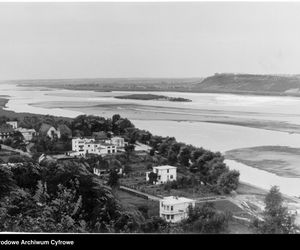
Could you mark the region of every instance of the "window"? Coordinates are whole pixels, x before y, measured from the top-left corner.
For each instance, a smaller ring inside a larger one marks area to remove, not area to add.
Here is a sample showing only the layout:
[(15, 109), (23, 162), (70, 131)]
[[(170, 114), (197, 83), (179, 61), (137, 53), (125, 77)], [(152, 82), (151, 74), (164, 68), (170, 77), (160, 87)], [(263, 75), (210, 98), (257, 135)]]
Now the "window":
[(170, 179), (173, 179), (173, 175), (170, 175)]
[(170, 215), (167, 215), (167, 219), (171, 218), (170, 217)]
[(167, 169), (167, 173), (169, 173), (169, 169)]
[(173, 211), (173, 206), (171, 206), (171, 211)]
[(174, 215), (171, 215), (171, 219), (174, 219)]

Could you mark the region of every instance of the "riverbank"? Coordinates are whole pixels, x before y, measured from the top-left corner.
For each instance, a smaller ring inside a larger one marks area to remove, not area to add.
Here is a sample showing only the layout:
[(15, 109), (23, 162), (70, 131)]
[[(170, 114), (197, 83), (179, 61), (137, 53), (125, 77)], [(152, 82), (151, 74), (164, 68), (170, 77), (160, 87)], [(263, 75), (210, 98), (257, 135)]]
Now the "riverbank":
[[(17, 119), (21, 120), (28, 116), (35, 117), (46, 116), (48, 115), (30, 113), (28, 112), (17, 112), (3, 109), (6, 108), (6, 104), (8, 103), (9, 99), (5, 97), (0, 97), (0, 116), (5, 116), (12, 119)], [(60, 116), (53, 116), (53, 118), (58, 120), (60, 119), (69, 120), (67, 121), (71, 120), (71, 118)]]
[(290, 133), (300, 134), (300, 124), (294, 124), (289, 122), (276, 120), (276, 117), (271, 119), (264, 118), (260, 119), (254, 117), (263, 117), (264, 114), (267, 118), (267, 114), (251, 112), (239, 112), (227, 111), (209, 110), (185, 108), (156, 106), (150, 105), (145, 105), (117, 103), (99, 104), (96, 105), (91, 102), (69, 102), (65, 103), (55, 101), (57, 102), (51, 102), (33, 103), (29, 105), (37, 108), (54, 109), (58, 108), (68, 110), (80, 112), (84, 109), (85, 113), (90, 114), (94, 114), (98, 113), (105, 116), (111, 116), (116, 113), (119, 113), (120, 115), (132, 120), (177, 121), (202, 122), (220, 124), (231, 125), (245, 127)]
[(291, 178), (300, 178), (300, 148), (295, 148), (279, 146), (261, 146), (259, 147), (244, 148), (227, 151), (224, 156), (228, 159), (234, 160), (252, 167), (267, 171), (275, 174), (279, 176)]

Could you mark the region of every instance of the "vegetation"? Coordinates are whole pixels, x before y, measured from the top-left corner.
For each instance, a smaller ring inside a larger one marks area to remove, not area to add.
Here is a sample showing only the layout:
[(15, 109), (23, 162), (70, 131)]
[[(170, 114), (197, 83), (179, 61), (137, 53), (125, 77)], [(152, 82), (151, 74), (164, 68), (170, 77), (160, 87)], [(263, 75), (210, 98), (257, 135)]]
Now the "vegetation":
[[(0, 231), (67, 232), (189, 232), (189, 230), (202, 233), (219, 232), (223, 231), (226, 226), (227, 217), (219, 214), (212, 208), (195, 212), (200, 215), (195, 220), (194, 228), (189, 228), (186, 224), (172, 225), (155, 216), (149, 214), (148, 208), (141, 206), (127, 210), (115, 194), (122, 179), (117, 172), (122, 167), (129, 181), (131, 176), (137, 174), (136, 169), (143, 169), (142, 175), (145, 179), (144, 172), (156, 165), (170, 164), (178, 167), (178, 171), (183, 175), (175, 182), (167, 183), (166, 187), (171, 184), (173, 189), (190, 188), (199, 185), (208, 187), (218, 193), (227, 193), (236, 188), (239, 174), (228, 169), (221, 154), (177, 142), (175, 138), (155, 136), (149, 132), (136, 128), (128, 119), (115, 115), (108, 119), (96, 116), (81, 115), (73, 119), (65, 120), (47, 116), (24, 117), (20, 122), (23, 127), (39, 129), (40, 125), (45, 122), (55, 127), (63, 124), (70, 128), (74, 136), (90, 136), (95, 132), (103, 132), (108, 135), (112, 133), (124, 137), (127, 142), (124, 153), (106, 156), (89, 155), (84, 159), (76, 159), (60, 162), (47, 160), (37, 163), (38, 156), (42, 153), (49, 154), (62, 153), (71, 149), (71, 141), (67, 136), (60, 139), (56, 138), (52, 139), (44, 135), (39, 135), (32, 140), (32, 158), (21, 156), (9, 156), (8, 162), (17, 163), (11, 167), (2, 167), (0, 171)], [(151, 153), (139, 157), (134, 151), (136, 141), (152, 147)], [(107, 184), (93, 174), (93, 168), (108, 170)], [(157, 175), (153, 173), (148, 177), (153, 184), (157, 179)], [(17, 134), (11, 143), (16, 141), (21, 145), (22, 139)], [(202, 217), (207, 221), (205, 226), (199, 224)], [(210, 212), (207, 218), (203, 215)], [(6, 122), (5, 116), (1, 121)]]
[(268, 193), (265, 198), (265, 208), (262, 220), (256, 218), (252, 223), (257, 233), (266, 234), (294, 234), (299, 230), (295, 224), (295, 215), (290, 214), (287, 208), (283, 204), (283, 199), (281, 194), (277, 186), (273, 186)]
[(132, 94), (130, 95), (117, 96), (114, 98), (122, 99), (126, 99), (143, 100), (163, 100), (177, 102), (191, 102), (191, 100), (189, 99), (178, 97), (168, 97), (163, 95), (145, 94)]

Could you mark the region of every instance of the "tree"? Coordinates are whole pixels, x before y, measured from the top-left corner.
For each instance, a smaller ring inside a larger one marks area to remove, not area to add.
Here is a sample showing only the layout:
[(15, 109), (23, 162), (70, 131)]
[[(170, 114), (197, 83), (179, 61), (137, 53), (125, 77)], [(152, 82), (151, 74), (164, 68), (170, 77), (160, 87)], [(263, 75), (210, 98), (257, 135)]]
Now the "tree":
[(180, 150), (180, 151), (178, 155), (178, 162), (183, 166), (188, 167), (189, 165), (190, 153), (190, 149), (187, 147), (182, 147)]
[(273, 186), (268, 193), (265, 198), (265, 208), (262, 220), (256, 218), (252, 223), (253, 227), (258, 233), (267, 234), (292, 234), (297, 232), (298, 228), (295, 224), (295, 216), (288, 211), (287, 207), (283, 206), (283, 199), (278, 187), (277, 186)]
[(188, 209), (188, 219), (183, 222), (183, 226), (184, 230), (188, 232), (207, 233), (217, 233), (226, 232), (228, 226), (228, 222), (232, 214), (221, 212), (215, 209), (213, 203), (206, 202), (203, 206), (199, 207), (195, 207), (190, 206)]
[(230, 170), (232, 171), (223, 172), (225, 173), (221, 174), (217, 182), (217, 187), (219, 191), (223, 193), (228, 194), (232, 191), (237, 189), (239, 182), (239, 177), (240, 173), (239, 172), (235, 170)]
[(119, 184), (119, 176), (117, 172), (115, 171), (117, 170), (112, 170), (111, 172), (110, 170), (109, 179), (107, 183), (107, 184), (113, 188), (116, 188)]
[(128, 144), (127, 146), (126, 144), (124, 148), (127, 155), (127, 159), (129, 160), (130, 159), (130, 155), (134, 152), (135, 146), (132, 144)]
[(168, 158), (168, 162), (171, 166), (172, 165), (176, 164), (177, 160), (177, 156), (176, 152), (175, 152), (170, 149), (168, 153), (167, 160)]
[(148, 175), (150, 185), (151, 184), (155, 184), (157, 182), (158, 174), (153, 172), (150, 172)]
[(15, 181), (13, 177), (13, 174), (9, 168), (5, 166), (2, 166), (0, 169), (0, 198), (9, 193), (15, 186)]

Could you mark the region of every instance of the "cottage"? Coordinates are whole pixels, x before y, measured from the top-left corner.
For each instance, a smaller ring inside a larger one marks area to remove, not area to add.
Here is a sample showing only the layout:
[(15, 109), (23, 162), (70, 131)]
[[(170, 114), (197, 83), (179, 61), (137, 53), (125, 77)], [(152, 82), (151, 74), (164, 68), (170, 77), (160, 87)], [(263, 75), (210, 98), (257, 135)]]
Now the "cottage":
[(63, 124), (62, 124), (57, 127), (57, 131), (59, 132), (61, 137), (63, 136), (69, 139), (73, 138), (72, 137), (72, 131), (67, 125)]
[(0, 140), (4, 141), (5, 140), (11, 137), (15, 134), (15, 132), (11, 125), (6, 124), (2, 124), (4, 125), (0, 126)]
[(18, 122), (16, 121), (9, 121), (5, 123), (9, 125), (14, 129), (17, 129), (18, 127)]
[(164, 219), (168, 222), (170, 222), (174, 223), (179, 222), (184, 219), (188, 218), (188, 210), (189, 206), (195, 207), (195, 200), (182, 197), (171, 196), (167, 196), (160, 200), (159, 205), (159, 216)]
[[(169, 181), (173, 181), (177, 179), (177, 168), (173, 166), (165, 165), (166, 166), (161, 166), (153, 167), (153, 172), (157, 174), (157, 180), (156, 184), (160, 184), (165, 183)], [(151, 171), (147, 172), (146, 173), (146, 181), (149, 181), (149, 175)]]
[(124, 138), (120, 137), (112, 137), (111, 140), (111, 144), (113, 144), (117, 146), (118, 147), (123, 148), (125, 146), (125, 142)]
[(41, 125), (39, 132), (40, 135), (47, 136), (51, 138), (52, 139), (56, 138), (60, 138), (61, 136), (60, 131), (57, 130), (52, 126), (48, 124), (45, 123)]
[(23, 136), (25, 141), (31, 141), (33, 137), (36, 133), (37, 132), (33, 129), (20, 128), (22, 127), (16, 129), (16, 131), (19, 131)]

